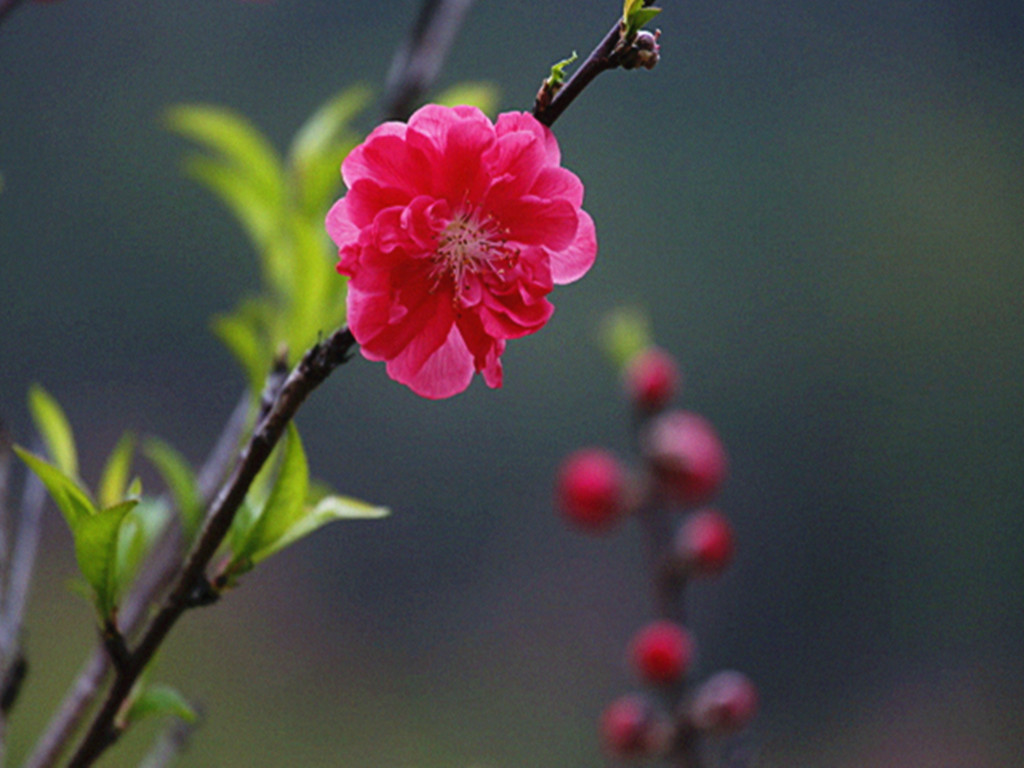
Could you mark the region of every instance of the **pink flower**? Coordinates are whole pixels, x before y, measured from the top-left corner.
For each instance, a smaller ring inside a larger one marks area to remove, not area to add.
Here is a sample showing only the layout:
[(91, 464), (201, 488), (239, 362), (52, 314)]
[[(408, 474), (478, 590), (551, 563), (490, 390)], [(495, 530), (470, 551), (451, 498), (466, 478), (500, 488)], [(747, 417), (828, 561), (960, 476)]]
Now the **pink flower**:
[(348, 276), (348, 324), (367, 359), (387, 362), (388, 375), (428, 398), (448, 397), (465, 390), (478, 370), (490, 387), (502, 386), (501, 356), (507, 340), (539, 331), (554, 311), (546, 297), (555, 285), (575, 281), (588, 271), (597, 254), (594, 221), (580, 208), (585, 190), (576, 175), (559, 166), (560, 154), (554, 135), (527, 113), (504, 113), (494, 124), (477, 108), (427, 105), (412, 115), (407, 124), (391, 122), (379, 126), (345, 158), (341, 172), (349, 192), (330, 209), (325, 226), (339, 249), (338, 273)]

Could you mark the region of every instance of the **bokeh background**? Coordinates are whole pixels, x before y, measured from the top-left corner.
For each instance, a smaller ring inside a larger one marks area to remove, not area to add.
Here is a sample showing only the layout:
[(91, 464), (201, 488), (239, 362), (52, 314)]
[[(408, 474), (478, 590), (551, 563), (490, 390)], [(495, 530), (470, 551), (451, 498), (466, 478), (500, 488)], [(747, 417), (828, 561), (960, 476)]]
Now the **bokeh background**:
[[(739, 531), (738, 563), (724, 578), (692, 589), (691, 612), (703, 674), (725, 666), (744, 670), (761, 686), (763, 711), (745, 741), (765, 766), (989, 768), (1024, 765), (1024, 11), (1019, 0), (663, 2), (662, 62), (654, 71), (604, 74), (556, 125), (566, 164), (587, 183), (587, 208), (599, 224), (600, 260), (585, 281), (556, 292), (557, 315), (541, 333), (508, 346), (504, 390), (475, 386), (450, 402), (425, 402), (387, 379), (382, 366), (359, 360), (336, 373), (299, 416), (315, 473), (341, 490), (393, 508), (390, 520), (335, 525), (272, 560), (219, 606), (188, 617), (160, 658), (160, 675), (203, 703), (209, 717), (182, 766), (573, 767), (604, 765), (593, 722), (608, 699), (632, 688), (622, 648), (650, 612), (640, 534), (629, 524), (610, 537), (588, 538), (564, 528), (550, 501), (558, 461), (578, 445), (603, 445), (632, 461), (628, 419), (617, 379), (594, 342), (599, 317), (621, 303), (648, 309), (658, 342), (678, 356), (687, 378), (680, 404), (712, 418), (730, 449), (732, 472), (720, 503)], [(255, 260), (242, 232), (216, 200), (179, 173), (185, 143), (160, 128), (160, 112), (175, 102), (216, 102), (242, 111), (282, 148), (311, 110), (341, 88), (360, 81), (380, 91), (392, 52), (415, 18), (418, 2), (72, 0), (20, 8), (0, 33), (0, 413), (26, 439), (25, 388), (38, 381), (59, 398), (73, 421), (91, 480), (122, 429), (163, 436), (198, 462), (213, 441), (245, 382), (207, 322), (256, 287)], [(548, 65), (575, 50), (586, 53), (621, 10), (616, 0), (476, 4), (438, 85), (479, 78), (499, 84), (504, 109), (527, 109)], [(66, 589), (74, 571), (68, 535), (50, 514), (26, 634), (32, 676), (12, 721), (12, 752), (22, 754), (94, 640), (89, 607)], [(153, 734), (152, 726), (122, 743), (102, 764), (131, 766)]]

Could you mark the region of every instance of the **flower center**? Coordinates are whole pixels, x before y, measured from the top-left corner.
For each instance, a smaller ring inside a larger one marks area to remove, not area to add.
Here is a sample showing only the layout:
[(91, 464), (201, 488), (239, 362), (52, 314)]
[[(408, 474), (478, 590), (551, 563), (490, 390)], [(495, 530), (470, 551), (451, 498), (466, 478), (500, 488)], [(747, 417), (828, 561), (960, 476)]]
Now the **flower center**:
[(518, 253), (506, 244), (499, 226), (490, 216), (481, 221), (470, 213), (460, 213), (454, 217), (437, 236), (437, 249), (434, 256), (435, 263), (433, 273), (438, 282), (446, 275), (451, 277), (456, 294), (461, 293), (467, 286), (467, 280), (472, 276), (487, 272), (500, 276), (505, 266), (510, 266)]

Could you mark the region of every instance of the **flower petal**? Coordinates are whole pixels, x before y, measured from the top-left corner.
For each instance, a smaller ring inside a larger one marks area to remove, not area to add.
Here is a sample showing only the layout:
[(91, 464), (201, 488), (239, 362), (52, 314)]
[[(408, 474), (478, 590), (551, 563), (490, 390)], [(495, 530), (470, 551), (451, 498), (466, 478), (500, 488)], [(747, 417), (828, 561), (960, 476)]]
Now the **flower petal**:
[(493, 125), (477, 108), (426, 106), (414, 113), (407, 124), (387, 123), (374, 130), (345, 160), (341, 170), (349, 192), (329, 210), (325, 224), (339, 251), (337, 271), (348, 276), (348, 322), (365, 358), (386, 362), (389, 375), (425, 397), (442, 398), (464, 391), (477, 371), (491, 388), (502, 384), (501, 358), (507, 340), (538, 331), (554, 312), (547, 298), (556, 283), (575, 281), (591, 267), (597, 250), (594, 223), (581, 208), (584, 187), (573, 173), (559, 167), (560, 156), (554, 135), (527, 113), (507, 113)]
[(440, 399), (450, 397), (463, 391), (470, 385), (474, 372), (473, 359), (458, 328), (453, 325), (443, 343), (422, 364), (410, 366), (406, 357), (400, 355), (387, 363), (388, 374), (395, 380), (408, 386), (419, 395), (433, 399)]
[(576, 236), (570, 245), (560, 251), (552, 253), (550, 262), (552, 278), (555, 284), (565, 284), (573, 282), (583, 276), (591, 267), (595, 260), (597, 252), (596, 230), (592, 218), (584, 210), (579, 210)]
[(527, 131), (541, 140), (544, 147), (548, 164), (558, 166), (561, 159), (559, 147), (553, 133), (529, 113), (521, 112), (512, 112), (499, 115), (495, 125), (496, 133), (500, 136), (517, 131)]

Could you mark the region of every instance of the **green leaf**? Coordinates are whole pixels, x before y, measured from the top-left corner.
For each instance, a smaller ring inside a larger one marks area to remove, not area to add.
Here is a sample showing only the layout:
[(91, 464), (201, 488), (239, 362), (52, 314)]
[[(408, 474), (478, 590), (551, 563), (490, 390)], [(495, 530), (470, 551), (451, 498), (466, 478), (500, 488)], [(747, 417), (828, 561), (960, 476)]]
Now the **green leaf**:
[(306, 457), (296, 426), (290, 421), (278, 471), (266, 502), (238, 549), (233, 550), (234, 561), (251, 559), (253, 554), (274, 544), (303, 514), (309, 488), (309, 475)]
[(247, 177), (258, 193), (268, 201), (280, 200), (284, 190), (284, 175), (279, 155), (264, 135), (243, 116), (227, 108), (211, 105), (179, 105), (166, 110), (165, 123), (168, 128), (202, 145)]
[(374, 505), (348, 497), (333, 495), (321, 499), (312, 509), (307, 509), (277, 540), (253, 553), (250, 560), (255, 564), (263, 560), (329, 523), (337, 520), (378, 519), (388, 516), (391, 512), (388, 508)]
[[(496, 112), (500, 96), (500, 89), (496, 83), (485, 81), (467, 82), (455, 84), (440, 94), (434, 101), (439, 105), (446, 106), (470, 105), (477, 107), (486, 114), (493, 116)], [(562, 66), (571, 62), (567, 59)]]
[(552, 66), (550, 72), (549, 76), (545, 81), (545, 85), (549, 88), (556, 90), (562, 85), (565, 79), (565, 68), (577, 60), (579, 55), (574, 50), (570, 57), (563, 59)]
[(95, 514), (95, 506), (87, 494), (78, 484), (76, 480), (42, 458), (18, 446), (14, 446), (14, 451), (42, 481), (54, 502), (63, 515), (73, 534), (81, 522)]
[(146, 442), (143, 449), (146, 456), (157, 469), (173, 499), (179, 514), (183, 529), (188, 539), (193, 539), (202, 522), (204, 510), (195, 474), (190, 465), (182, 455), (168, 444), (156, 438), (150, 438)]
[(345, 314), (344, 292), (345, 284), (332, 266), (331, 255), (335, 252), (328, 240), (321, 220), (314, 225), (297, 218), (292, 223), (293, 256), (294, 292), (289, 298), (285, 318), (286, 326), (284, 339), (292, 355), (292, 362), (325, 332), (341, 323)]
[(198, 718), (197, 712), (187, 700), (175, 689), (169, 686), (160, 684), (152, 684), (145, 687), (139, 695), (134, 698), (125, 718), (125, 725), (134, 723), (147, 717), (158, 716), (173, 716), (190, 723), (195, 722)]
[(200, 155), (189, 155), (184, 162), (184, 170), (186, 174), (212, 191), (225, 203), (239, 221), (255, 247), (261, 251), (269, 246), (277, 235), (280, 226), (281, 206), (280, 193), (269, 195), (254, 184), (249, 176), (236, 167), (218, 160)]
[(132, 459), (135, 446), (135, 438), (129, 431), (122, 435), (108, 459), (102, 473), (98, 490), (98, 501), (101, 507), (109, 507), (113, 506), (125, 498)]
[(55, 465), (66, 475), (73, 478), (78, 477), (78, 464), (75, 443), (70, 425), (60, 405), (41, 385), (33, 384), (29, 388), (28, 401), (29, 407), (34, 424), (41, 436), (49, 454)]
[(635, 308), (622, 307), (612, 311), (605, 317), (600, 329), (600, 341), (602, 349), (614, 365), (620, 368), (626, 365), (634, 355), (653, 344), (649, 318), (643, 311)]
[(239, 362), (249, 380), (249, 387), (256, 394), (263, 388), (263, 382), (270, 369), (270, 364), (274, 346), (269, 337), (269, 326), (275, 315), (274, 309), (267, 300), (249, 299), (244, 301), (230, 314), (220, 314), (213, 318), (213, 331)]
[(365, 86), (353, 86), (335, 95), (316, 110), (297, 132), (290, 147), (289, 158), (295, 163), (300, 165), (319, 159), (347, 133), (351, 121), (367, 107), (373, 92)]
[(157, 538), (166, 527), (171, 517), (170, 509), (166, 503), (156, 498), (142, 498), (123, 520), (118, 541), (116, 582), (121, 590), (132, 581), (140, 565), (151, 550)]
[(77, 526), (72, 529), (76, 555), (80, 571), (94, 592), (95, 604), (101, 618), (106, 619), (112, 616), (123, 584), (119, 580), (118, 556), (122, 524), (127, 516), (138, 502), (133, 499), (98, 512), (92, 516), (80, 519)]
[(622, 21), (624, 28), (624, 37), (631, 42), (631, 38), (651, 20), (661, 12), (661, 8), (645, 6), (643, 0), (624, 0), (624, 5)]
[(333, 197), (341, 185), (340, 164), (359, 139), (350, 127), (351, 121), (366, 108), (373, 93), (367, 88), (359, 85), (342, 91), (322, 105), (303, 125), (295, 135), (288, 154), (288, 163), (292, 182), (303, 212), (318, 219), (321, 224)]

